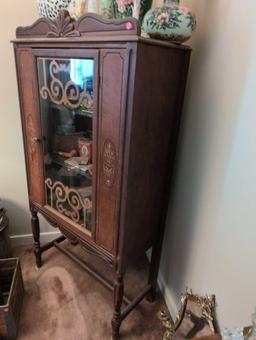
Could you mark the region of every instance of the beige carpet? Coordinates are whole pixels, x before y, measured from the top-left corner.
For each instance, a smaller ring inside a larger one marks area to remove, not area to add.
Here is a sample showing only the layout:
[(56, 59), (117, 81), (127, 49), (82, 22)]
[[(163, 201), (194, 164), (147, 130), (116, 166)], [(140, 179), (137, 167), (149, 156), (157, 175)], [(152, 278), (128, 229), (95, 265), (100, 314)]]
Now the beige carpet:
[[(104, 287), (66, 256), (54, 248), (43, 254), (44, 265), (39, 271), (35, 266), (34, 257), (32, 247), (17, 247), (14, 251), (15, 255), (19, 255), (21, 259), (22, 270), (26, 293), (23, 305), (18, 340), (41, 340), (45, 339), (62, 340), (102, 340), (111, 338), (111, 331), (110, 324), (112, 316), (112, 310), (113, 300), (111, 292)], [(161, 340), (164, 331), (157, 317), (158, 310), (166, 308), (160, 293), (157, 300), (153, 305), (144, 300), (123, 322), (121, 328), (121, 339)], [(136, 268), (131, 268), (126, 275), (127, 284), (125, 290), (128, 297), (134, 297), (141, 289), (146, 282), (146, 260), (136, 264)], [(73, 247), (65, 240), (64, 245), (92, 263), (107, 277), (111, 278), (111, 273), (105, 264), (100, 260), (87, 254), (77, 246)]]

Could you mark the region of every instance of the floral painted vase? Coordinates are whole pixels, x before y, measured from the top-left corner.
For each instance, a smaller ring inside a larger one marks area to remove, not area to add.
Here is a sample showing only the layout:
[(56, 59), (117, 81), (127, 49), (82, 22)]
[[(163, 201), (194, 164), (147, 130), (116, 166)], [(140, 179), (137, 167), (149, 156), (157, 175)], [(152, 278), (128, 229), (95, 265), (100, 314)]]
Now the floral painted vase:
[(40, 16), (44, 16), (52, 20), (53, 20), (58, 16), (59, 12), (63, 9), (67, 9), (71, 1), (72, 0), (37, 0), (38, 10), (38, 12)]
[(154, 0), (114, 0), (114, 4), (115, 16), (117, 18), (121, 18), (130, 17), (132, 16), (138, 19), (142, 22), (145, 14), (151, 8), (152, 2)]
[(180, 6), (179, 0), (166, 0), (164, 5), (155, 8), (151, 10), (145, 15), (142, 28), (151, 38), (159, 39), (164, 40), (168, 40), (177, 43), (182, 43), (189, 39), (196, 27), (196, 21), (195, 17), (186, 6)]

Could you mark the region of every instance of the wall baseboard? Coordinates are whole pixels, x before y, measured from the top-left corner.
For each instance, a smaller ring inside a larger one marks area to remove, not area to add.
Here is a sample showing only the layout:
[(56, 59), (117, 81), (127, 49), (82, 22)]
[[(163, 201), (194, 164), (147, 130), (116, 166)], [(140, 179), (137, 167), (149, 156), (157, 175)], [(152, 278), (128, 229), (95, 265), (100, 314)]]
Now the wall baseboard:
[[(10, 236), (11, 242), (12, 247), (23, 245), (32, 245), (33, 243), (33, 235), (31, 234), (24, 234), (20, 235), (14, 235)], [(51, 232), (42, 232), (40, 235), (40, 240), (42, 243), (46, 243), (49, 242), (55, 238), (56, 238), (62, 234), (58, 231), (53, 231)]]
[(179, 310), (179, 303), (177, 300), (176, 296), (173, 291), (169, 288), (164, 279), (164, 278), (160, 271), (158, 277), (158, 284), (160, 289), (162, 293), (168, 309), (170, 313), (173, 320), (175, 321)]

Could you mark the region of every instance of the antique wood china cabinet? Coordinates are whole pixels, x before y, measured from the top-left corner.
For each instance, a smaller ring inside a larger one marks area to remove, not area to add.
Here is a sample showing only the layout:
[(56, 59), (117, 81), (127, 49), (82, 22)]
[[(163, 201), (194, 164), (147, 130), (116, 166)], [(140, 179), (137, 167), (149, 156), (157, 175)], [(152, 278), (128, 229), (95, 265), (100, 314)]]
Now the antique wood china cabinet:
[[(36, 261), (38, 267), (42, 265), (41, 257), (43, 252), (54, 246), (61, 250), (93, 275), (114, 293), (114, 303), (112, 323), (112, 337), (117, 340), (122, 321), (144, 297), (154, 301), (160, 259), (169, 189), (190, 55), (190, 48), (183, 46), (140, 37), (140, 25), (134, 18), (110, 21), (93, 14), (86, 14), (77, 21), (72, 20), (67, 11), (62, 11), (54, 22), (42, 17), (30, 26), (17, 28), (14, 43), (24, 142), (29, 196)], [(142, 256), (151, 247), (152, 251), (148, 280), (140, 294), (130, 300), (124, 296), (124, 275), (128, 264)], [(113, 283), (107, 282), (94, 268), (77, 257), (60, 243), (66, 238), (107, 262), (113, 268)], [(60, 229), (62, 237), (41, 246), (38, 213), (42, 214), (52, 226)]]

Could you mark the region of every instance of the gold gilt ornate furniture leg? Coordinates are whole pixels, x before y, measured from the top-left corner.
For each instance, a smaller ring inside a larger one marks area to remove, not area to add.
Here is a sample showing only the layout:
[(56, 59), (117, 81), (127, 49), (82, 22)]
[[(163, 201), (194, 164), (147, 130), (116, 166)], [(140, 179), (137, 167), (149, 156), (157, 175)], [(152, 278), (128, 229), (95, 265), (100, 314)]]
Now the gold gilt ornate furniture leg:
[[(188, 304), (189, 301), (194, 303), (200, 307), (202, 316), (208, 324), (212, 334), (216, 334), (216, 328), (214, 316), (215, 314), (215, 296), (213, 295), (200, 296), (187, 291), (186, 293), (182, 294), (181, 299), (181, 308), (176, 318), (175, 323), (164, 311), (160, 311), (158, 316), (166, 330), (162, 340), (169, 340), (173, 339), (174, 334), (177, 332), (181, 325), (187, 312)], [(190, 311), (187, 315), (191, 315)]]

